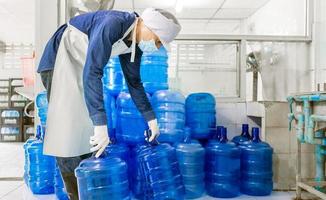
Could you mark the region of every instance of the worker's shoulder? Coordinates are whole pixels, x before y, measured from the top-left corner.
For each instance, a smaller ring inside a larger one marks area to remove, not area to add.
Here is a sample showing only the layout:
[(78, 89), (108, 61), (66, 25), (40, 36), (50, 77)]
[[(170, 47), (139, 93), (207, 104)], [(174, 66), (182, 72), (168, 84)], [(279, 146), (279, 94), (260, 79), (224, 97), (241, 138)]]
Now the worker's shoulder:
[(114, 21), (112, 20), (118, 21), (122, 23), (132, 24), (131, 23), (135, 21), (136, 15), (137, 14), (123, 11), (113, 10), (106, 10), (104, 11), (97, 11), (99, 15), (104, 15), (106, 20), (109, 21)]

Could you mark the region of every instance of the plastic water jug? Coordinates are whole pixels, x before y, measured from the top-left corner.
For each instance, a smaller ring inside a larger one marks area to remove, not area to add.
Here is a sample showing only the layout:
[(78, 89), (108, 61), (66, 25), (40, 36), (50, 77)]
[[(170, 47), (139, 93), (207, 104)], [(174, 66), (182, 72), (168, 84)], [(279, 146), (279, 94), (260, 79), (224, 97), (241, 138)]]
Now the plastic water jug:
[(54, 184), (55, 162), (55, 158), (51, 156), (44, 155), (43, 152), (43, 143), (41, 140), (37, 140), (30, 144), (27, 150), (28, 154), (29, 170), (28, 168), (29, 182), (29, 186), (31, 190), (34, 194), (49, 194), (54, 193)]
[(144, 145), (138, 153), (138, 159), (141, 170), (142, 176), (145, 180), (146, 185), (144, 190), (146, 199), (184, 199), (184, 188), (181, 175), (179, 169), (175, 148), (166, 143), (156, 145), (150, 144)]
[(41, 138), (42, 134), (42, 129), (40, 125), (38, 125), (35, 137), (30, 138), (25, 142), (23, 146), (24, 152), (24, 180), (27, 186), (28, 184), (29, 186), (28, 179), (29, 162), (28, 153), (28, 149), (31, 144), (35, 141), (39, 140)]
[(93, 157), (83, 160), (75, 170), (75, 175), (77, 178), (79, 198), (81, 200), (104, 200), (108, 199), (125, 200), (130, 199), (130, 195), (129, 188), (127, 166), (126, 162), (119, 158), (109, 156), (105, 153), (98, 158)]
[(229, 198), (238, 196), (240, 192), (239, 184), (240, 174), (240, 149), (233, 143), (228, 141), (227, 137), (226, 128), (223, 128), (221, 134), (219, 141), (211, 141), (206, 147), (206, 188), (207, 194), (214, 197), (223, 198)]
[(48, 108), (47, 93), (45, 90), (44, 92), (40, 92), (36, 97), (36, 105), (38, 109), (38, 115), (40, 119), (42, 125), (45, 126), (46, 124), (47, 114)]
[(124, 78), (123, 71), (122, 71), (118, 55), (117, 57), (110, 58), (109, 62), (107, 64), (104, 68), (104, 72), (102, 80), (103, 84), (103, 86), (109, 93), (111, 95), (115, 97), (122, 91), (126, 89), (127, 89), (126, 83)]
[(269, 144), (261, 141), (259, 137), (259, 128), (252, 128), (252, 140), (244, 143), (240, 145), (241, 151), (241, 191), (242, 193), (254, 196), (263, 196), (271, 194), (273, 187), (273, 183), (272, 176), (273, 178), (272, 164), (272, 160), (273, 150)]
[(168, 89), (168, 56), (166, 51), (163, 46), (158, 51), (151, 53), (143, 53), (143, 55), (141, 61), (141, 69), (140, 67), (141, 78), (143, 85), (146, 91), (147, 92), (151, 94), (159, 90), (164, 90)]
[[(117, 143), (113, 142), (113, 144), (108, 145), (105, 150), (108, 156), (112, 157), (116, 157), (121, 159), (126, 162), (126, 163), (128, 166), (128, 172), (130, 175), (130, 171), (131, 169), (129, 168), (130, 158), (130, 150), (128, 146), (122, 143)], [(131, 188), (132, 184), (132, 177), (130, 176), (128, 176), (130, 188)], [(112, 140), (110, 137), (111, 142), (114, 141), (114, 139)]]
[(200, 139), (207, 139), (210, 137), (211, 129), (215, 128), (216, 120), (216, 112), (215, 108), (216, 104), (215, 102), (215, 98), (212, 94), (206, 93), (194, 93), (189, 95), (186, 99), (186, 125), (191, 128), (191, 135), (193, 138)]
[(130, 162), (128, 166), (129, 170), (129, 176), (133, 177), (132, 178), (131, 191), (132, 189), (133, 194), (136, 199), (144, 199), (148, 198), (145, 196), (145, 191), (149, 191), (148, 187), (147, 189), (146, 186), (145, 177), (142, 176), (141, 171), (141, 167), (137, 158), (142, 149), (147, 148), (147, 146), (145, 145), (137, 145), (133, 147), (132, 147), (131, 151)]
[(232, 139), (232, 143), (233, 142), (238, 145), (243, 143), (244, 142), (249, 141), (250, 139), (249, 129), (249, 125), (247, 124), (242, 124), (242, 131), (241, 135), (237, 136), (236, 136)]
[(185, 197), (188, 199), (198, 198), (202, 196), (205, 190), (205, 180), (204, 182), (205, 176), (204, 170), (205, 156), (205, 149), (196, 141), (191, 140), (191, 134), (186, 132), (185, 141), (176, 145), (176, 152), (178, 160), (180, 171), (182, 175), (183, 181), (185, 188)]
[(174, 91), (165, 90), (161, 90), (156, 92), (153, 94), (151, 102), (157, 118), (160, 130), (160, 137), (158, 138), (159, 142), (164, 142), (173, 143), (180, 142), (184, 139), (185, 116), (185, 98), (181, 93)]
[[(146, 122), (142, 115), (138, 110), (133, 101), (130, 94), (125, 92), (121, 92), (118, 97), (117, 100), (117, 124), (116, 137), (118, 142), (123, 142), (130, 145), (135, 145), (140, 143), (144, 143), (145, 139), (144, 136), (144, 132), (148, 127)], [(150, 98), (148, 94), (147, 96), (149, 98)]]

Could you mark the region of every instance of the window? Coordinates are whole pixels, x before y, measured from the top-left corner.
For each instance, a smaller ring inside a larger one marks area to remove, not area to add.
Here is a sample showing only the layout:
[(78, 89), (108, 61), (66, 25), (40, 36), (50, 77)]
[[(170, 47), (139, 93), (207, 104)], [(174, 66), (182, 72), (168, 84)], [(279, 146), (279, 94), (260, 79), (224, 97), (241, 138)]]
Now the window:
[(211, 93), (217, 97), (239, 97), (239, 43), (235, 41), (227, 42), (217, 41), (213, 42), (209, 41), (176, 41), (172, 46), (169, 58), (169, 68), (170, 88), (179, 90), (185, 95), (196, 92), (207, 92)]
[(4, 53), (0, 53), (0, 68), (8, 70), (15, 69), (21, 69), (21, 58), (23, 57), (32, 56), (34, 48), (34, 46), (33, 45), (21, 44), (10, 44), (12, 45), (8, 45), (4, 46)]

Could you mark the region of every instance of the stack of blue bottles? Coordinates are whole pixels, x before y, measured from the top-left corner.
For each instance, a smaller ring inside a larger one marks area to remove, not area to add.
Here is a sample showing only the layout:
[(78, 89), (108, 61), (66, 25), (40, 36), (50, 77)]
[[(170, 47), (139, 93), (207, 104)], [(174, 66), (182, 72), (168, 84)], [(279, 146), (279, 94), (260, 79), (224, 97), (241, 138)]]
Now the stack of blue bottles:
[(163, 46), (159, 49), (160, 50), (152, 53), (143, 53), (143, 55), (141, 61), (141, 66), (140, 70), (142, 82), (146, 92), (152, 94), (159, 90), (167, 90), (168, 88), (168, 56), (166, 51)]
[(29, 166), (28, 173), (29, 177), (28, 182), (29, 180), (29, 186), (31, 190), (34, 194), (50, 194), (54, 192), (54, 184), (55, 162), (55, 158), (51, 156), (44, 155), (43, 152), (43, 142), (40, 140), (36, 140), (29, 145), (27, 149)]
[(234, 143), (228, 142), (226, 128), (222, 128), (222, 129), (219, 141), (210, 141), (206, 148), (206, 188), (207, 194), (214, 197), (223, 198), (229, 198), (238, 196), (240, 192), (239, 190), (240, 168), (240, 150)]
[(240, 145), (245, 142), (249, 141), (251, 137), (249, 133), (249, 125), (247, 124), (242, 124), (242, 131), (241, 135), (237, 136), (236, 136), (232, 139), (232, 143), (233, 141), (236, 145)]
[(146, 184), (144, 190), (145, 193), (144, 196), (145, 199), (184, 199), (184, 188), (181, 175), (179, 169), (175, 148), (165, 143), (166, 144), (150, 145), (144, 145), (140, 150), (137, 157), (141, 170), (142, 177), (144, 177)]
[(151, 100), (153, 108), (157, 118), (160, 129), (160, 137), (158, 138), (159, 142), (177, 143), (182, 141), (184, 137), (185, 117), (185, 100), (184, 96), (180, 93), (175, 91), (163, 90), (154, 93)]
[(54, 191), (56, 196), (58, 200), (69, 200), (69, 198), (64, 185), (62, 176), (60, 171), (58, 167), (59, 166), (56, 166), (54, 182), (55, 182), (54, 187)]
[(191, 134), (192, 138), (199, 139), (207, 139), (210, 137), (211, 129), (215, 128), (216, 120), (216, 111), (215, 107), (216, 105), (214, 96), (208, 93), (194, 93), (189, 95), (186, 99), (186, 125), (191, 128)]
[(176, 152), (179, 164), (181, 174), (182, 174), (183, 181), (185, 188), (185, 198), (189, 199), (198, 198), (202, 196), (205, 190), (205, 181), (204, 183), (205, 176), (204, 169), (205, 153), (205, 149), (196, 141), (191, 141), (191, 135), (190, 131), (187, 127), (185, 130), (185, 140), (183, 143), (179, 143), (176, 147)]
[(98, 158), (93, 157), (83, 160), (75, 170), (75, 175), (77, 179), (78, 186), (79, 200), (97, 200), (114, 199), (129, 200), (131, 196), (129, 191), (128, 172), (127, 166), (126, 162), (119, 158), (109, 156), (105, 153)]
[[(138, 110), (133, 101), (130, 94), (125, 92), (121, 92), (118, 97), (117, 100), (117, 123), (116, 138), (118, 142), (122, 142), (131, 145), (141, 144), (144, 143), (145, 138), (144, 136), (144, 132), (148, 127), (146, 122), (142, 115)], [(148, 94), (147, 96), (149, 98), (150, 98)]]
[(252, 128), (252, 141), (245, 142), (240, 145), (241, 151), (241, 192), (248, 195), (259, 196), (263, 196), (271, 194), (273, 187), (273, 183), (272, 176), (273, 178), (272, 163), (272, 157), (273, 151), (272, 147), (268, 144), (260, 140), (259, 135), (259, 128)]
[(36, 133), (35, 138), (30, 138), (25, 142), (23, 146), (24, 150), (24, 180), (26, 184), (27, 186), (28, 184), (28, 173), (29, 167), (28, 150), (29, 146), (35, 141), (39, 140), (41, 138), (42, 132), (41, 134), (42, 130), (42, 129), (40, 125), (39, 126), (38, 124)]
[(36, 98), (36, 105), (38, 109), (38, 115), (40, 119), (42, 127), (46, 125), (47, 113), (48, 107), (47, 92), (45, 91), (39, 93)]
[(117, 57), (110, 58), (109, 62), (107, 64), (104, 68), (103, 79), (102, 77), (103, 87), (104, 91), (114, 97), (117, 97), (120, 92), (127, 89), (126, 83), (124, 77), (122, 69), (120, 63), (118, 55)]

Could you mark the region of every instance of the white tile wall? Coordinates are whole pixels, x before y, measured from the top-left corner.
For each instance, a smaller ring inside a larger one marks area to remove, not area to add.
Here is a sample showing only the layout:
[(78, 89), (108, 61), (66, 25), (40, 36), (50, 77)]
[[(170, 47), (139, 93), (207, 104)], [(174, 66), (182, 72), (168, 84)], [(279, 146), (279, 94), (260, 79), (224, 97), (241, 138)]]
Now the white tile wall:
[(326, 5), (325, 1), (321, 0), (316, 0), (315, 3), (316, 4), (315, 9), (315, 19), (313, 35), (312, 51), (314, 55), (312, 63), (313, 67), (315, 67), (316, 71), (316, 84), (321, 83), (325, 83), (326, 81), (326, 57), (324, 56), (326, 52), (326, 36), (325, 38), (326, 30), (326, 17), (325, 13)]
[[(265, 141), (269, 143), (274, 149), (273, 161), (274, 181), (274, 189), (282, 189), (287, 190), (295, 188), (296, 166), (296, 156), (297, 148), (295, 128), (294, 125), (292, 131), (288, 131), (288, 122), (287, 115), (289, 111), (287, 103), (277, 102), (263, 102), (264, 111), (260, 111), (264, 117), (265, 123)], [(249, 123), (251, 127), (261, 123), (261, 118), (247, 117), (246, 103), (217, 103), (217, 124), (225, 126), (228, 128), (228, 138), (231, 139), (236, 135), (240, 134), (242, 123)], [(314, 178), (315, 173), (314, 154), (314, 145), (302, 144), (301, 151), (302, 149), (302, 176), (305, 178)]]

